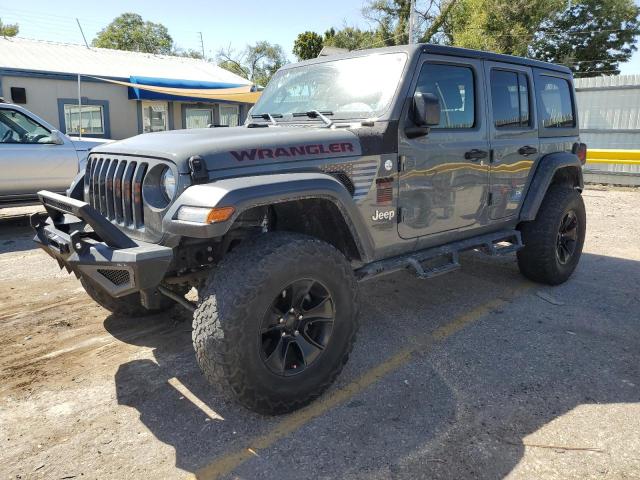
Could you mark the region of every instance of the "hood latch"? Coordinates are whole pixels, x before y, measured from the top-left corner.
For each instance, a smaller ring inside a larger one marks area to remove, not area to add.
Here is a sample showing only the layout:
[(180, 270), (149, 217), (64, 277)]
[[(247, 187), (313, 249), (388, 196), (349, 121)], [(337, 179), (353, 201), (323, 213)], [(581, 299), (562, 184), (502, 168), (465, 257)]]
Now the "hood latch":
[(205, 183), (209, 181), (209, 177), (204, 160), (200, 156), (196, 155), (197, 156), (191, 156), (188, 161), (192, 183), (195, 184)]

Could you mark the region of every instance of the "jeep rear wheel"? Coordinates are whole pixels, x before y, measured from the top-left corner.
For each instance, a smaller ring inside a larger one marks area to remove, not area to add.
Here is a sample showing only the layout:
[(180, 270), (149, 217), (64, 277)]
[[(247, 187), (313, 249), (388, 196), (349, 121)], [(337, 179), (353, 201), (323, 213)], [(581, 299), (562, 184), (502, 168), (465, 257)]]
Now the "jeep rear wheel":
[(571, 275), (579, 262), (584, 242), (586, 230), (586, 214), (583, 199), (578, 191), (567, 185), (552, 185), (549, 189), (534, 221), (524, 223), (520, 226), (524, 247), (517, 254), (519, 268), (522, 274), (534, 281), (551, 285), (557, 285), (566, 281)]
[(357, 328), (357, 286), (350, 264), (342, 254), (329, 244), (304, 235), (277, 232), (264, 235), (242, 244), (226, 256), (210, 277), (200, 296), (201, 301), (194, 315), (193, 341), (198, 363), (211, 384), (222, 385), (223, 391), (249, 409), (265, 414), (280, 414), (300, 408), (318, 397), (334, 380), (346, 362), (354, 342)]

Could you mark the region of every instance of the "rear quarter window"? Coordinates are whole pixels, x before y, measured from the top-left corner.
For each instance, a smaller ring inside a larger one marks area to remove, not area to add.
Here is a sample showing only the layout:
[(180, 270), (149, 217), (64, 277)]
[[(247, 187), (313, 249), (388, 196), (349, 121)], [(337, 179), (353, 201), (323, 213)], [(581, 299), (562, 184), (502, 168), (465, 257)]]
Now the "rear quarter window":
[(540, 75), (536, 81), (536, 87), (538, 100), (540, 104), (541, 119), (543, 128), (572, 128), (576, 126), (576, 119), (571, 92), (571, 87), (568, 81), (562, 78), (555, 77), (544, 75)]

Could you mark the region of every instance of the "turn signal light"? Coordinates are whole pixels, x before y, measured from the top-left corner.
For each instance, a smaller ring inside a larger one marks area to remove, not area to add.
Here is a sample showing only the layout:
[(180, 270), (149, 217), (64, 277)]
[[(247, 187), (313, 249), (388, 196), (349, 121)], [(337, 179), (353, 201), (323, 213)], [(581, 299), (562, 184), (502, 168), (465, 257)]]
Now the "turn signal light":
[(233, 207), (219, 207), (213, 208), (203, 207), (181, 206), (176, 216), (177, 220), (189, 222), (193, 223), (208, 224), (222, 222), (228, 220), (233, 214), (235, 210)]
[(210, 210), (209, 214), (207, 216), (206, 223), (213, 223), (222, 222), (228, 220), (233, 214), (235, 210), (234, 207), (218, 207)]

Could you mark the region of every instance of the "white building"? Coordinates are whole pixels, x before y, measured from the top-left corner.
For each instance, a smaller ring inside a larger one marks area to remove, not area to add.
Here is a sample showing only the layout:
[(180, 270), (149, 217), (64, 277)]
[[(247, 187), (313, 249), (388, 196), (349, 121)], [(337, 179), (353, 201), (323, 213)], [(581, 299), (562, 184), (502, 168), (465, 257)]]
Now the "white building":
[(576, 79), (574, 81), (577, 94), (577, 101), (579, 110), (581, 138), (591, 147), (601, 149), (631, 149), (640, 150), (640, 75), (619, 75)]
[(114, 50), (15, 38), (0, 38), (0, 96), (7, 101), (23, 105), (64, 132), (74, 135), (78, 133), (78, 75), (81, 75), (82, 136), (121, 139), (145, 132), (175, 129), (205, 127), (209, 125), (232, 126), (243, 122), (250, 104), (218, 100), (213, 101), (195, 97), (188, 98), (109, 83), (93, 77), (97, 77), (135, 84), (188, 89), (224, 89), (250, 85), (249, 81), (211, 63), (197, 59)]
[(628, 185), (640, 185), (640, 75), (618, 75), (576, 79), (575, 83), (580, 123), (581, 140), (587, 144), (590, 151), (585, 169), (587, 181)]

